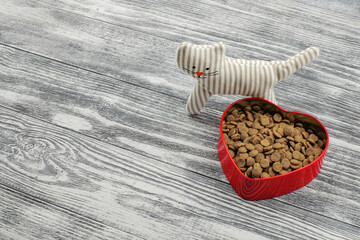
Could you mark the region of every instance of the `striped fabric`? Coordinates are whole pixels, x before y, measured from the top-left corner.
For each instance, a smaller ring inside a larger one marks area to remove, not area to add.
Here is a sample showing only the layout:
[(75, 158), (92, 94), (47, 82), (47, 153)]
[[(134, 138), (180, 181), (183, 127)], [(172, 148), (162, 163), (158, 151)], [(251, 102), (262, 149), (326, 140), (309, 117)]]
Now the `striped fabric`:
[(233, 59), (225, 56), (225, 46), (222, 42), (212, 45), (195, 45), (185, 42), (180, 44), (177, 50), (176, 59), (178, 67), (183, 71), (196, 79), (193, 90), (187, 102), (186, 109), (190, 114), (198, 114), (209, 99), (214, 94), (235, 94), (255, 97), (264, 98), (276, 104), (276, 101), (273, 89), (274, 85), (279, 81), (292, 74), (303, 66), (314, 60), (319, 55), (319, 48), (315, 47), (310, 47), (285, 61), (272, 61)]

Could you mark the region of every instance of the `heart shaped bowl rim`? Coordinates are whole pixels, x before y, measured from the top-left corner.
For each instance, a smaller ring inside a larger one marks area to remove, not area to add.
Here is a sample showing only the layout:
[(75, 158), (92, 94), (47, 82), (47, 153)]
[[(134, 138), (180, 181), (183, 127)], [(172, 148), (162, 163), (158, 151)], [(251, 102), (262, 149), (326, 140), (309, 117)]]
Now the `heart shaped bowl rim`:
[[(239, 196), (247, 200), (258, 200), (276, 197), (292, 192), (310, 183), (319, 173), (329, 144), (329, 135), (324, 125), (319, 120), (312, 116), (307, 114), (293, 111), (288, 111), (262, 98), (245, 98), (234, 102), (223, 113), (220, 124), (220, 131), (218, 145), (218, 151), (219, 157), (224, 173), (232, 186)], [(292, 122), (296, 120), (302, 121), (311, 125), (317, 133), (322, 139), (326, 137), (327, 142), (325, 147), (321, 154), (312, 162), (305, 166), (285, 174), (267, 178), (253, 179), (245, 176), (240, 170), (231, 156), (226, 145), (222, 130), (222, 123), (228, 110), (236, 104), (243, 106), (262, 105), (265, 111), (274, 112), (280, 112)]]

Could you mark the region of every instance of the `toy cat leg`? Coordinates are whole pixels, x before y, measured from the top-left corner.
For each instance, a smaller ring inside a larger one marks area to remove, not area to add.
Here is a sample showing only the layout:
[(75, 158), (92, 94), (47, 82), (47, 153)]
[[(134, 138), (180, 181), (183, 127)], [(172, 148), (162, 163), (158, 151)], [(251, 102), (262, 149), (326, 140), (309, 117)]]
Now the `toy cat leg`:
[(187, 101), (186, 108), (187, 112), (191, 114), (198, 114), (212, 95), (214, 94), (210, 92), (202, 87), (200, 83), (200, 80), (196, 80), (193, 90)]
[(261, 97), (275, 104), (277, 104), (277, 102), (275, 96), (274, 89), (271, 88), (271, 89), (266, 92), (264, 97)]

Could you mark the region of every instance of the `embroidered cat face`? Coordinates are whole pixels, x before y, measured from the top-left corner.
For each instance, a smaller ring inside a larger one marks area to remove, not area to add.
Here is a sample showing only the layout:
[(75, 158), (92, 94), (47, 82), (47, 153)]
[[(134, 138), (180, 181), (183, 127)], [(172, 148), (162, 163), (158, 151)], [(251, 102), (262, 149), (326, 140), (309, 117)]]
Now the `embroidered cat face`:
[(211, 79), (218, 75), (221, 68), (222, 64), (225, 54), (225, 46), (222, 42), (212, 45), (195, 45), (185, 42), (180, 44), (177, 51), (176, 57), (178, 68), (196, 79)]

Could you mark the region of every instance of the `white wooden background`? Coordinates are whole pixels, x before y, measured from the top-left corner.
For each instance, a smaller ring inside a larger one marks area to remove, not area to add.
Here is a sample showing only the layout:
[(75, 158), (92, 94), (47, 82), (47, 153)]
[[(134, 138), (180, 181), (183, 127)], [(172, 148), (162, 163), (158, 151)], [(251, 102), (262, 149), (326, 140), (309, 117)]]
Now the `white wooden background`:
[[(360, 109), (360, 57), (359, 1), (293, 0), (288, 1), (234, 0), (166, 1), (72, 0), (2, 0), (0, 8), (0, 239), (327, 239), (359, 239), (360, 222), (359, 183), (360, 157), (359, 117)], [(330, 144), (320, 175), (308, 185), (292, 193), (273, 199), (252, 202), (243, 200), (233, 191), (222, 171), (217, 154), (217, 140), (221, 115), (228, 105), (242, 96), (213, 96), (199, 116), (192, 117), (185, 114), (185, 104), (194, 81), (178, 70), (174, 61), (176, 47), (182, 40), (202, 44), (222, 41), (228, 45), (227, 56), (254, 59), (286, 59), (309, 46), (319, 46), (321, 50), (320, 58), (277, 85), (275, 90), (280, 107), (313, 115), (325, 124), (330, 134)]]

